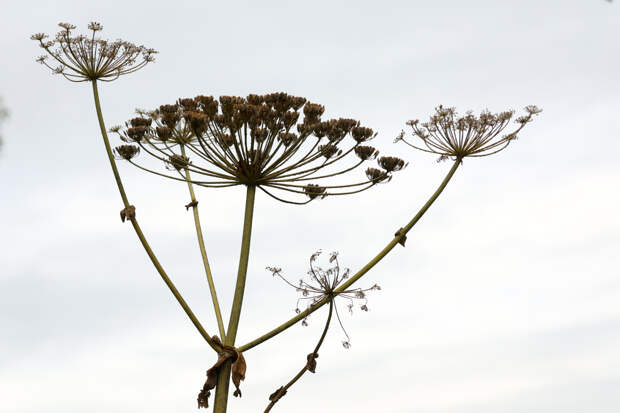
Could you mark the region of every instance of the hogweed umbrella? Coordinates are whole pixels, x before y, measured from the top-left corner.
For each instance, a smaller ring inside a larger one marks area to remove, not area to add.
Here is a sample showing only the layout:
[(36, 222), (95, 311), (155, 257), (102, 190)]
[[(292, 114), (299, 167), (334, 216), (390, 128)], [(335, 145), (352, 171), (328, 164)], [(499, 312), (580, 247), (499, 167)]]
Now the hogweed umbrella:
[[(208, 96), (183, 99), (152, 111), (141, 111), (123, 127), (111, 128), (126, 142), (112, 150), (101, 110), (97, 80), (107, 82), (137, 71), (153, 61), (155, 50), (120, 40), (111, 42), (97, 38), (102, 26), (98, 23), (89, 23), (90, 35), (73, 35), (75, 27), (67, 23), (60, 23), (61, 30), (52, 41), (42, 32), (31, 36), (47, 54), (36, 60), (71, 82), (91, 82), (99, 126), (109, 160), (123, 203), (121, 218), (130, 222), (155, 268), (201, 335), (218, 354), (218, 360), (207, 372), (207, 380), (198, 398), (198, 407), (207, 407), (210, 390), (216, 388), (214, 411), (221, 413), (227, 411), (228, 389), (231, 375), (236, 388), (234, 396), (241, 396), (239, 385), (246, 372), (244, 352), (273, 337), (298, 322), (304, 323), (308, 316), (325, 304), (329, 304), (328, 317), (319, 341), (307, 358), (304, 368), (286, 385), (281, 387), (269, 397), (268, 412), (305, 371), (315, 372), (319, 349), (326, 335), (334, 312), (340, 322), (335, 303), (337, 296), (352, 301), (361, 300), (360, 309), (367, 310), (365, 292), (379, 288), (362, 289), (351, 287), (399, 243), (404, 246), (407, 232), (415, 225), (443, 190), (465, 157), (486, 156), (504, 149), (540, 110), (533, 106), (526, 107), (527, 114), (515, 120), (521, 125), (513, 132), (500, 136), (512, 118), (512, 111), (494, 115), (486, 112), (477, 117), (469, 114), (459, 118), (454, 109), (438, 108), (428, 123), (410, 122), (414, 135), (422, 140), (422, 146), (408, 142), (403, 133), (398, 139), (418, 149), (440, 155), (440, 159), (453, 158), (454, 164), (436, 191), (408, 223), (396, 231), (390, 242), (363, 267), (350, 277), (348, 271), (340, 272), (336, 254), (329, 257), (336, 265), (324, 271), (313, 265), (316, 254), (311, 257), (311, 279), (295, 287), (310, 304), (294, 317), (251, 342), (234, 347), (245, 289), (256, 187), (280, 202), (304, 204), (320, 198), (353, 194), (389, 181), (394, 173), (408, 166), (403, 160), (391, 156), (378, 157), (378, 151), (366, 143), (377, 134), (354, 119), (321, 119), (324, 108), (303, 98), (280, 93), (242, 97), (222, 96), (218, 99)], [(187, 184), (191, 200), (185, 207), (192, 208), (197, 237), (221, 339), (208, 334), (162, 267), (148, 243), (138, 223), (135, 206), (129, 202), (116, 163), (117, 159), (125, 160), (146, 171)], [(219, 188), (240, 185), (246, 186), (244, 222), (238, 273), (229, 323), (225, 329), (207, 256), (194, 187)], [(157, 171), (140, 164), (135, 159), (141, 152), (161, 162), (164, 169)], [(363, 163), (376, 159), (378, 167), (368, 167), (354, 179), (350, 178)], [(282, 277), (278, 268), (270, 267), (273, 274)]]
[[(274, 93), (266, 95), (222, 96), (217, 100), (210, 96), (200, 96), (190, 99), (179, 99), (176, 104), (164, 105), (153, 111), (138, 111), (142, 116), (129, 120), (124, 127), (113, 127), (112, 131), (117, 132), (124, 141), (138, 146), (122, 145), (115, 149), (119, 157), (146, 171), (174, 180), (188, 181), (187, 171), (195, 176), (188, 180), (201, 187), (219, 188), (240, 185), (257, 187), (271, 197), (285, 203), (304, 204), (314, 199), (337, 195), (348, 195), (364, 191), (377, 184), (390, 181), (392, 173), (401, 169), (406, 165), (402, 160), (392, 157), (382, 157), (377, 160), (381, 169), (368, 167), (363, 179), (327, 184), (322, 183), (328, 179), (335, 180), (378, 156), (378, 150), (365, 144), (377, 135), (372, 129), (361, 126), (359, 121), (352, 119), (338, 119), (320, 120), (325, 107), (285, 93)], [(168, 167), (169, 173), (155, 171), (138, 164), (134, 159), (141, 150)], [(303, 112), (303, 120), (297, 122)]]

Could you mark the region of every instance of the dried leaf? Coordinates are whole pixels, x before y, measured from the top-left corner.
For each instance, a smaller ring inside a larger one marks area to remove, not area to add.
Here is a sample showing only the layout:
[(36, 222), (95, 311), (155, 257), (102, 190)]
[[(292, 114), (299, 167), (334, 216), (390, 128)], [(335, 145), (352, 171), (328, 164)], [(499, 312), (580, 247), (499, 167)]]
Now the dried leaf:
[(122, 222), (125, 222), (126, 219), (131, 220), (135, 219), (135, 206), (131, 205), (120, 211), (120, 214)]
[(197, 200), (193, 200), (193, 201), (185, 205), (186, 211), (189, 210), (190, 207), (196, 207), (198, 205), (198, 201)]
[(319, 353), (309, 353), (307, 357), (307, 363), (306, 367), (311, 373), (315, 373), (317, 363), (315, 359), (319, 357)]
[(245, 379), (246, 367), (246, 363), (242, 353), (232, 346), (222, 346), (219, 336), (214, 336), (212, 340), (222, 347), (222, 351), (218, 355), (218, 359), (214, 365), (206, 372), (207, 378), (198, 396), (198, 408), (208, 408), (208, 399), (210, 395), (210, 391), (217, 386), (218, 376), (221, 366), (230, 359), (232, 359), (232, 380), (236, 388), (235, 392), (233, 393), (235, 397), (241, 397), (241, 392), (239, 388), (240, 382)]
[(269, 400), (273, 402), (276, 402), (288, 392), (285, 389), (284, 391), (284, 386), (281, 386), (274, 392), (269, 396)]
[(246, 367), (246, 363), (243, 354), (236, 349), (234, 349), (236, 355), (236, 359), (232, 365), (232, 380), (236, 388), (234, 395), (236, 397), (241, 397), (241, 392), (239, 388), (240, 382), (245, 379)]
[(401, 228), (393, 235), (396, 237), (400, 237), (400, 240), (399, 238), (398, 243), (404, 247), (407, 239), (406, 235), (404, 234), (400, 235), (403, 230), (403, 228)]

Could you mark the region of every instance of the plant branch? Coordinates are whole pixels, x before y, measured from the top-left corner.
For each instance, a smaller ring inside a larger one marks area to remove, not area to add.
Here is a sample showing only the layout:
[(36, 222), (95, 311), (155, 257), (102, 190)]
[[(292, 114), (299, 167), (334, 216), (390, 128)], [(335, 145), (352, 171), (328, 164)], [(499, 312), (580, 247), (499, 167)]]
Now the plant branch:
[[(185, 167), (185, 175), (191, 199), (191, 203), (195, 225), (198, 242), (203, 263), (210, 291), (218, 326), (219, 332), (221, 337), (225, 337), (226, 333), (224, 327), (223, 320), (213, 278), (208, 259), (207, 254), (197, 206), (198, 205), (191, 180), (190, 173), (187, 167)], [(186, 156), (184, 145), (182, 143), (180, 147), (183, 158)]]
[[(194, 325), (203, 337), (212, 348), (217, 351), (221, 351), (221, 348), (215, 343), (196, 317), (187, 303), (168, 276), (159, 262), (147, 241), (135, 217), (129, 219), (141, 243), (159, 274)], [(122, 183), (110, 145), (102, 113), (96, 80), (92, 80), (92, 86), (97, 115), (102, 136), (110, 164), (125, 208), (129, 208), (131, 206), (129, 202)]]
[(334, 305), (334, 295), (329, 300), (330, 303), (328, 316), (321, 336), (312, 353), (308, 355), (306, 364), (286, 385), (281, 387), (269, 397), (270, 402), (264, 412), (265, 413), (269, 412), (280, 399), (286, 394), (288, 389), (300, 379), (308, 370), (314, 373), (316, 366), (316, 358), (318, 358), (318, 351), (322, 344), (330, 325)]
[[(397, 232), (393, 239), (371, 260), (361, 269), (348, 280), (335, 290), (334, 293), (339, 293), (345, 290), (364, 275), (391, 251), (405, 236), (410, 229), (415, 225), (443, 191), (458, 168), (463, 158), (457, 157), (453, 165), (448, 173), (437, 189), (407, 225)], [(238, 348), (242, 352), (246, 351), (284, 331), (309, 315), (328, 302), (329, 298), (325, 298), (316, 303), (312, 306), (264, 335)]]

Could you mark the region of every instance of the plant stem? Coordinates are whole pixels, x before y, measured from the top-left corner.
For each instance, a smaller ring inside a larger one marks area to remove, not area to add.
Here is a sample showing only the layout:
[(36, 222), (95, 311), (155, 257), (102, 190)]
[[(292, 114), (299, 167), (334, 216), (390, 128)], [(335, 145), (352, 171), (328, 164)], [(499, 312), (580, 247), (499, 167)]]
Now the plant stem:
[[(162, 267), (147, 241), (137, 221), (137, 217), (130, 220), (135, 231), (141, 243), (159, 274), (192, 322), (209, 345), (216, 351), (221, 351), (220, 347), (212, 339), (201, 324)], [(125, 208), (129, 207), (130, 205), (121, 180), (111, 148), (102, 114), (97, 84), (96, 80), (92, 80), (92, 85), (94, 98), (98, 120), (101, 132), (109, 161)]]
[[(263, 413), (268, 413), (279, 400), (287, 391), (287, 390), (301, 378), (305, 372), (309, 370), (308, 363), (284, 386), (278, 390), (279, 395), (273, 400), (269, 404)], [(330, 325), (334, 305), (334, 297), (332, 296), (330, 300), (330, 304), (329, 311), (325, 326), (321, 336), (317, 344), (311, 354), (315, 354), (318, 359), (318, 351), (322, 344), (327, 332)]]
[[(207, 255), (197, 206), (197, 202), (190, 176), (189, 169), (185, 166), (185, 174), (192, 203), (192, 207), (197, 237), (204, 267), (210, 291), (218, 326), (220, 337), (225, 337), (226, 333), (224, 327), (223, 320), (212, 274)], [(186, 156), (184, 145), (182, 143), (180, 147), (183, 158)]]
[[(236, 338), (242, 306), (246, 280), (249, 257), (253, 215), (256, 188), (253, 184), (247, 186), (243, 231), (240, 256), (237, 279), (229, 323), (226, 336), (224, 340), (224, 345), (234, 346)], [(222, 366), (218, 375), (214, 405), (214, 413), (222, 413), (226, 412), (231, 369), (231, 362), (229, 361)]]
[[(438, 188), (406, 226), (401, 229), (397, 235), (371, 260), (361, 269), (346, 282), (337, 288), (333, 293), (338, 294), (349, 287), (364, 275), (391, 251), (394, 247), (419, 220), (439, 196), (442, 192), (458, 168), (462, 160), (461, 158), (457, 158), (450, 170), (441, 183)], [(329, 298), (324, 299), (274, 329), (260, 337), (238, 348), (242, 352), (246, 351), (284, 331), (309, 315), (328, 302)]]

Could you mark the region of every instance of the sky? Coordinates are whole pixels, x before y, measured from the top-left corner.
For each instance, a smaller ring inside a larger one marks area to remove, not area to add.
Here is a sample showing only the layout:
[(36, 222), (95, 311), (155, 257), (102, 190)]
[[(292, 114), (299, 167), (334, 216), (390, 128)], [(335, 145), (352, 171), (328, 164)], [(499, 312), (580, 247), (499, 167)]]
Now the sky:
[[(136, 73), (100, 87), (103, 110), (108, 127), (132, 118), (135, 108), (151, 108), (195, 95), (242, 95), (284, 91), (326, 106), (326, 117), (352, 117), (379, 132), (373, 143), (384, 154), (401, 156), (410, 164), (389, 183), (355, 196), (326, 199), (301, 207), (281, 204), (258, 194), (246, 294), (237, 343), (248, 342), (293, 316), (298, 294), (270, 275), (265, 266), (279, 266), (293, 281), (306, 272), (309, 255), (318, 250), (339, 252), (342, 266), (357, 270), (372, 258), (428, 199), (451, 165), (392, 141), (411, 119), (426, 119), (440, 103), (464, 111), (501, 111), (536, 104), (544, 110), (505, 151), (488, 158), (466, 159), (440, 198), (410, 233), (405, 247), (398, 247), (360, 281), (359, 286), (381, 285), (369, 298), (369, 312), (341, 313), (352, 347), (343, 349), (344, 333), (334, 325), (321, 348), (316, 374), (303, 376), (273, 411), (322, 412), (468, 413), (617, 412), (620, 407), (620, 162), (620, 53), (620, 5), (601, 0), (447, 1), (175, 2), (131, 1), (83, 2), (60, 0), (53, 2), (13, 2), (0, 15), (1, 38), (0, 95), (11, 113), (0, 129), (4, 140), (0, 155), (0, 412), (195, 412), (196, 397), (216, 357), (185, 316), (149, 262), (130, 227), (117, 218), (122, 205), (103, 148), (89, 86), (55, 77), (33, 60), (42, 52), (28, 37), (35, 32), (56, 33), (58, 22), (71, 22), (83, 31), (91, 20), (104, 24), (103, 38), (120, 38), (158, 49), (157, 61)], [(191, 217), (182, 206), (189, 202), (185, 187), (120, 164), (120, 170), (147, 237), (164, 266), (210, 333), (216, 330)], [(327, 308), (311, 315), (308, 328), (297, 325), (244, 355), (248, 365), (242, 398), (230, 398), (230, 412), (263, 411), (269, 395), (298, 372), (318, 338)], [(207, 248), (226, 318), (232, 299), (243, 217), (243, 188), (198, 190)]]

